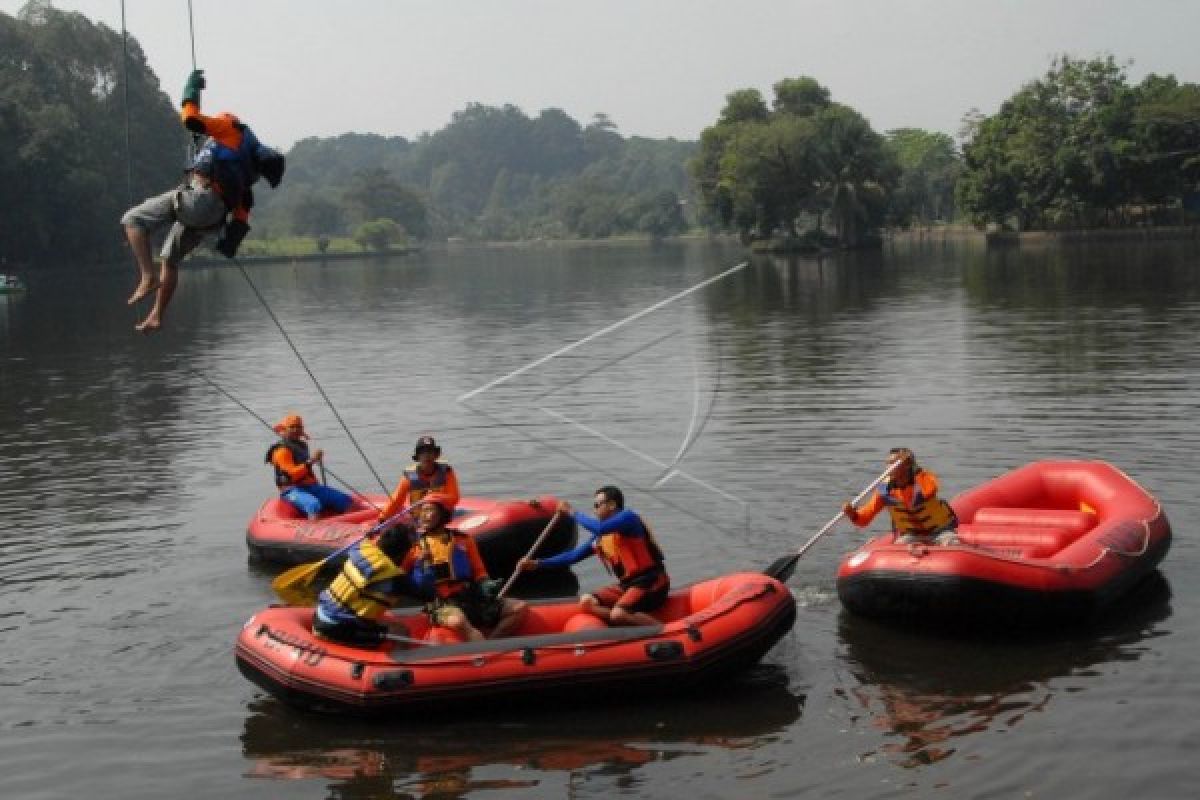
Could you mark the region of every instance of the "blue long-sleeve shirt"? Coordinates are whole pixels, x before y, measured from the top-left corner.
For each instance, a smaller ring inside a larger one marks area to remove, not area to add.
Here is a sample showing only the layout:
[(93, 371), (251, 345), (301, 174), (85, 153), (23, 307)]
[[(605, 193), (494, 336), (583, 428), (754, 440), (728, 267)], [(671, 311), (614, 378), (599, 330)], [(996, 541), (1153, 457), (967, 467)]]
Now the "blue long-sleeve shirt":
[(571, 513), (577, 524), (592, 534), (587, 540), (572, 550), (547, 558), (537, 560), (540, 567), (565, 567), (573, 565), (594, 553), (596, 544), (599, 538), (605, 535), (615, 533), (632, 538), (641, 538), (646, 536), (646, 529), (639, 515), (631, 509), (624, 509), (602, 521), (578, 511)]

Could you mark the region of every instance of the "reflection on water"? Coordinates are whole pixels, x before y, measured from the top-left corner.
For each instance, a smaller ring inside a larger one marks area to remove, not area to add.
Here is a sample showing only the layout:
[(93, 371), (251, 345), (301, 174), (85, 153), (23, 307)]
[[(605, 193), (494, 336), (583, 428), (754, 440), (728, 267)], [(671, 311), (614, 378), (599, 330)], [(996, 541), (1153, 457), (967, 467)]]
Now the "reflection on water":
[[(1098, 625), (1085, 631), (1035, 633), (1014, 639), (1010, 633), (999, 637), (979, 629), (974, 637), (961, 634), (951, 639), (906, 632), (843, 612), (839, 621), (839, 638), (844, 651), (839, 657), (855, 680), (840, 691), (855, 725), (865, 723), (884, 733), (881, 754), (904, 768), (927, 765), (953, 756), (961, 739), (979, 733), (1013, 730), (1029, 715), (1042, 712), (1063, 692), (1078, 691), (1072, 686), (1062, 686), (1061, 680), (1112, 663), (1138, 660), (1148, 639), (1163, 635), (1159, 624), (1170, 615), (1170, 588), (1160, 572), (1155, 572)], [(871, 751), (858, 754), (865, 761), (877, 756)]]
[(804, 701), (788, 688), (786, 674), (777, 667), (760, 666), (739, 680), (720, 685), (721, 703), (713, 703), (710, 697), (671, 698), (637, 706), (617, 698), (604, 710), (570, 707), (538, 708), (536, 700), (515, 705), (504, 719), (494, 714), (445, 725), (414, 720), (358, 721), (301, 715), (268, 698), (252, 704), (241, 739), (250, 777), (278, 780), (328, 780), (331, 796), (345, 799), (400, 796), (457, 798), (483, 789), (518, 788), (541, 791), (540, 796), (556, 796), (559, 787), (576, 788), (594, 782), (628, 787), (636, 783), (638, 770), (649, 764), (698, 757), (707, 761), (714, 752), (750, 749), (799, 720)]
[[(440, 775), (448, 792), (471, 795), (818, 796), (826, 786), (852, 797), (873, 796), (895, 775), (1017, 797), (1053, 776), (1069, 791), (1084, 773), (1109, 797), (1121, 787), (1169, 797), (1195, 777), (1191, 751), (1161, 742), (1194, 742), (1195, 720), (1186, 703), (1200, 671), (1196, 474), (1200, 472), (1200, 250), (1195, 244), (989, 251), (964, 242), (813, 259), (755, 259), (743, 270), (475, 397), (464, 407), (457, 398), (726, 270), (746, 257), (741, 248), (696, 241), (654, 247), (464, 248), (391, 261), (253, 265), (250, 275), (390, 490), (419, 434), (434, 432), (470, 495), (521, 497), (550, 492), (584, 507), (596, 486), (613, 481), (656, 529), (677, 585), (764, 565), (796, 549), (871, 478), (889, 446), (909, 445), (940, 475), (949, 496), (1037, 458), (1105, 458), (1160, 498), (1178, 536), (1162, 568), (1176, 593), (1141, 621), (1049, 642), (935, 641), (840, 617), (833, 583), (838, 560), (863, 534), (837, 529), (804, 556), (791, 585), (813, 587), (797, 630), (767, 656), (785, 680), (758, 693), (720, 685), (718, 697), (638, 710), (593, 708), (564, 722), (549, 711), (411, 732), (294, 715), (267, 701), (237, 671), (230, 653), (237, 627), (272, 598), (269, 572), (246, 566), (245, 524), (273, 484), (262, 459), (271, 433), (202, 379), (203, 374), (266, 419), (302, 412), (332, 468), (363, 491), (380, 487), (238, 271), (188, 266), (166, 330), (156, 337), (133, 337), (128, 264), (113, 274), (64, 265), (21, 298), (0, 303), (0, 662), (0, 796), (170, 797), (213, 782), (212, 796), (261, 797), (264, 786), (297, 800), (323, 795), (320, 780), (351, 796), (434, 792)], [(517, 584), (523, 596), (562, 595), (612, 582), (594, 558), (583, 561), (564, 587)], [(271, 784), (239, 776), (280, 770), (351, 775)], [(98, 788), (93, 778), (133, 749), (139, 765)], [(853, 723), (799, 712), (797, 693)], [(1097, 761), (1096, 752), (1122, 752), (1120, 764)], [(244, 751), (224, 745), (245, 731)]]

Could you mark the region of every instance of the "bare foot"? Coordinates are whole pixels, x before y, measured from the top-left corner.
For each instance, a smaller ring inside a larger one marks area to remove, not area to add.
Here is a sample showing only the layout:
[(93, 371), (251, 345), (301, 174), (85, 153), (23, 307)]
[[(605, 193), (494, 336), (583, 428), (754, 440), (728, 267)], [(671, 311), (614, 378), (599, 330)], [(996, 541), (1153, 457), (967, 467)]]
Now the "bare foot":
[(158, 289), (160, 284), (158, 279), (154, 277), (142, 277), (138, 285), (127, 301), (127, 305), (133, 305), (150, 295)]
[(135, 326), (136, 331), (146, 334), (158, 331), (161, 327), (161, 322), (157, 315), (152, 313), (144, 320)]

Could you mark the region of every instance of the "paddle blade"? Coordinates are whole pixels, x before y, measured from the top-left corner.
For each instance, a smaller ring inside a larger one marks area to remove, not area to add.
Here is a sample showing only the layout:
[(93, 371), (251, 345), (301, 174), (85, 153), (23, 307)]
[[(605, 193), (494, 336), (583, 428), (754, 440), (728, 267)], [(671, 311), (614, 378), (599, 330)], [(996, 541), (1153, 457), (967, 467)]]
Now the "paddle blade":
[(781, 582), (786, 582), (793, 574), (801, 554), (794, 554), (788, 556), (782, 557), (773, 562), (763, 570), (764, 574)]
[(315, 604), (320, 590), (319, 579), (327, 562), (323, 560), (294, 567), (277, 576), (272, 582), (272, 588), (284, 604), (296, 606), (310, 606)]

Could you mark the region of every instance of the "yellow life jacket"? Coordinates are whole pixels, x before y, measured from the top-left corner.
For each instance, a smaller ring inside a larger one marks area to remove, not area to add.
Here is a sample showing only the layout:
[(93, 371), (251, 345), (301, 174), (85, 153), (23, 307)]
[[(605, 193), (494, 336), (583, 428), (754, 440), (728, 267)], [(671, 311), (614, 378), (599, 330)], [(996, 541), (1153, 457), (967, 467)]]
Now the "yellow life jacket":
[(321, 600), (323, 606), (327, 597), (335, 604), (361, 618), (376, 619), (395, 604), (394, 597), (399, 593), (399, 579), (405, 574), (373, 541), (365, 540), (350, 550), (341, 572), (322, 595)]
[(920, 484), (917, 478), (918, 472), (913, 478), (914, 491), (911, 506), (895, 493), (894, 488), (890, 483), (879, 492), (890, 515), (893, 532), (898, 536), (908, 534), (920, 536), (931, 536), (942, 531), (957, 528), (958, 519), (949, 504), (936, 495), (929, 497), (923, 496)]

